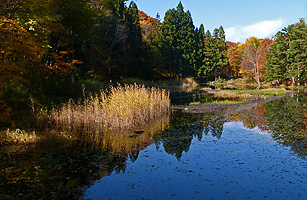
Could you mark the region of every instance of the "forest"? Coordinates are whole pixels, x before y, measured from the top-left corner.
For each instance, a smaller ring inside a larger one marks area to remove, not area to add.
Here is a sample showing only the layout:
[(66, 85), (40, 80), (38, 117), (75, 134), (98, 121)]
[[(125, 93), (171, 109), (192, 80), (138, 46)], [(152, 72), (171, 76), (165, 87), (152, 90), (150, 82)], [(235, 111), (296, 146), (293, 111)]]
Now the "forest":
[(37, 106), (49, 106), (65, 102), (71, 98), (82, 98), (82, 91), (95, 92), (95, 88), (101, 88), (128, 78), (136, 78), (153, 81), (189, 77), (193, 77), (199, 81), (206, 82), (220, 78), (235, 78), (244, 77), (257, 83), (260, 89), (262, 82), (268, 82), (275, 85), (290, 84), (299, 86), (307, 83), (306, 65), (307, 57), (306, 23), (305, 19), (301, 19), (296, 23), (284, 28), (271, 38), (260, 38), (251, 37), (244, 43), (234, 43), (226, 41), (224, 27), (220, 26), (211, 32), (205, 29), (203, 24), (195, 28), (190, 11), (185, 11), (184, 7), (180, 1), (178, 6), (167, 11), (162, 22), (158, 13), (155, 19), (139, 10), (135, 2), (126, 5), (126, 0), (10, 0), (0, 2), (0, 121), (5, 125), (13, 123), (12, 119), (25, 113), (12, 112), (14, 111), (23, 112), (25, 107), (30, 110)]

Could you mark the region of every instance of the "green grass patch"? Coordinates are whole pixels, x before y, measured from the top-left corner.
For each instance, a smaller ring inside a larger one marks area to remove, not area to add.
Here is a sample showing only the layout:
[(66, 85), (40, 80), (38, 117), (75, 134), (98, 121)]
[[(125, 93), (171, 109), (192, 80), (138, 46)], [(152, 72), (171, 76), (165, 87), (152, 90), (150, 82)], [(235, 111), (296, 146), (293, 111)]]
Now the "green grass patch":
[[(226, 105), (237, 104), (244, 103), (247, 101), (243, 101), (227, 100), (212, 100), (214, 101), (206, 102), (207, 103), (218, 104), (222, 105)], [(200, 104), (203, 102), (191, 102), (189, 105), (191, 106)]]
[(275, 89), (271, 90), (265, 89), (267, 90), (234, 90), (230, 91), (233, 92), (237, 94), (245, 94), (256, 95), (260, 95), (265, 97), (274, 96), (284, 95), (288, 92), (286, 90), (280, 89)]
[(210, 102), (216, 104), (226, 105), (237, 104), (244, 103), (247, 101), (239, 101), (227, 100), (219, 101), (221, 100), (217, 100)]

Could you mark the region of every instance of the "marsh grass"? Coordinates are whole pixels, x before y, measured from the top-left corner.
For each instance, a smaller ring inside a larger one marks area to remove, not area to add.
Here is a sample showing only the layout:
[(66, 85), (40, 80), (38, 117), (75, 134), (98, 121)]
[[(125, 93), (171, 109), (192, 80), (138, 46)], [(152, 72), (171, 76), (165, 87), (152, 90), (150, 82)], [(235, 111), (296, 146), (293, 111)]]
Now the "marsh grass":
[(108, 131), (120, 132), (124, 131), (133, 130), (137, 127), (145, 124), (169, 112), (170, 104), (169, 94), (166, 90), (162, 90), (154, 88), (148, 88), (134, 84), (135, 85), (127, 85), (123, 86), (119, 85), (116, 87), (110, 87), (109, 90), (103, 90), (97, 95), (92, 95), (82, 101), (75, 103), (71, 101), (59, 109), (54, 109), (51, 113), (49, 117), (54, 125), (58, 128), (75, 131), (105, 132)]

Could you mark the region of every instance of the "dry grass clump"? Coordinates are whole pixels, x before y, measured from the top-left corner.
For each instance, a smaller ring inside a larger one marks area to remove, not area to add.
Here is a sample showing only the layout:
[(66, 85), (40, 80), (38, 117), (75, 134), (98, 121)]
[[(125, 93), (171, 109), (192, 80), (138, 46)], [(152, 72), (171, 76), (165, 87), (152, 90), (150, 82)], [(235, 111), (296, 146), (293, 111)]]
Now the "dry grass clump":
[(2, 131), (0, 134), (3, 135), (4, 135), (4, 140), (5, 142), (14, 143), (34, 143), (41, 139), (39, 138), (41, 137), (37, 136), (35, 132), (27, 132), (23, 130), (18, 129), (14, 130), (7, 129), (6, 131)]
[(147, 123), (151, 120), (155, 119), (163, 115), (169, 111), (170, 105), (169, 93), (167, 91), (153, 88), (147, 88), (135, 84), (133, 85), (128, 85), (115, 87), (111, 87), (108, 91), (101, 91), (99, 95), (91, 96), (83, 101), (75, 103), (71, 101), (69, 103), (57, 110), (52, 110), (50, 117), (53, 122), (59, 128), (67, 128), (71, 130), (81, 130), (94, 131), (92, 132), (110, 130), (118, 132), (124, 130), (133, 130), (134, 128)]
[(198, 85), (198, 84), (195, 80), (194, 78), (190, 77), (186, 78), (185, 77), (182, 81), (182, 86), (185, 87), (197, 87)]

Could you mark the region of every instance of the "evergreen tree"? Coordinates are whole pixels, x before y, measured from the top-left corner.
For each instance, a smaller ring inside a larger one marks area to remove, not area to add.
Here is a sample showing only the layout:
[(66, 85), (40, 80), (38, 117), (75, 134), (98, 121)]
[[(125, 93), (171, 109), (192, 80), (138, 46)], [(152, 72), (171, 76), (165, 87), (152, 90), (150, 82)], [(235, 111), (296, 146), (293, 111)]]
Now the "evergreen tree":
[(123, 73), (123, 67), (127, 64), (125, 55), (125, 41), (128, 37), (127, 30), (123, 22), (117, 18), (117, 14), (113, 12), (112, 4), (108, 4), (108, 1), (103, 1), (102, 4), (104, 6), (99, 5), (93, 8), (93, 10), (96, 15), (95, 20), (95, 26), (91, 27), (91, 32), (88, 43), (86, 47), (87, 67), (87, 72), (89, 76), (101, 79), (118, 79)]
[(178, 61), (179, 59), (180, 53), (177, 48), (178, 44), (177, 39), (178, 35), (177, 37), (176, 20), (175, 22), (176, 14), (176, 10), (174, 9), (170, 9), (172, 10), (168, 10), (165, 14), (164, 20), (161, 29), (161, 35), (159, 49), (160, 47), (161, 54), (165, 61), (166, 67), (165, 65), (166, 68), (169, 72), (171, 76), (175, 77), (176, 72), (178, 72), (177, 67), (179, 65)]
[(194, 67), (196, 63), (196, 57), (197, 57), (195, 49), (196, 49), (195, 33), (195, 29), (191, 15), (192, 14), (188, 11), (187, 11), (184, 16), (183, 25), (181, 26), (181, 30), (179, 31), (180, 35), (180, 38), (182, 38), (182, 43), (181, 47), (183, 51), (184, 65), (182, 66), (183, 68), (180, 73), (186, 76), (187, 75), (194, 75)]
[(202, 59), (202, 64), (198, 69), (198, 74), (199, 76), (204, 75), (207, 77), (207, 82), (209, 74), (213, 71), (213, 56), (214, 54), (213, 49), (213, 45), (214, 45), (212, 36), (209, 30), (208, 30), (204, 36), (204, 43), (202, 52), (202, 56), (203, 60)]
[(167, 58), (167, 63), (168, 69), (173, 76), (176, 74), (187, 75), (193, 74), (196, 55), (194, 55), (195, 44), (194, 29), (195, 29), (191, 15), (190, 11), (184, 12), (183, 4), (180, 1), (176, 9), (172, 9), (167, 11), (165, 15), (164, 21), (162, 25), (161, 32), (162, 36), (161, 53), (163, 57)]
[[(147, 54), (145, 47), (145, 45), (143, 44), (141, 32), (140, 23), (137, 5), (132, 1), (127, 9), (127, 16), (126, 25), (128, 29), (128, 37), (126, 43), (127, 59), (131, 60), (130, 61), (129, 64), (125, 66), (125, 71), (124, 75), (125, 77), (129, 76), (130, 77), (134, 76), (139, 77), (143, 77), (143, 78), (147, 76), (151, 73), (151, 65), (145, 64), (145, 58)], [(128, 66), (128, 70), (127, 72), (127, 68)]]
[(291, 25), (276, 34), (276, 38), (269, 53), (268, 53), (266, 69), (266, 80), (271, 81), (277, 80), (278, 83), (285, 82), (283, 81), (291, 80), (293, 84), (297, 83), (299, 85), (301, 81), (306, 81), (306, 47), (306, 24), (304, 19), (301, 19), (300, 22)]
[(290, 46), (288, 50), (288, 57), (290, 60), (290, 69), (291, 69), (288, 74), (288, 77), (296, 77), (297, 84), (300, 85), (300, 82), (303, 75), (305, 79), (306, 77), (307, 52), (306, 49), (307, 44), (306, 36), (307, 32), (305, 20), (301, 19), (298, 23), (291, 27), (289, 35), (291, 39), (290, 44)]
[(205, 40), (204, 26), (202, 23), (199, 28), (195, 30), (195, 44), (196, 42), (194, 53), (196, 56), (195, 63), (194, 67), (195, 75), (200, 76), (201, 74), (201, 69), (200, 69), (203, 63), (204, 58), (204, 54)]
[(221, 72), (219, 71), (228, 65), (227, 50), (226, 40), (225, 36), (225, 32), (222, 26), (220, 26), (219, 29), (215, 29), (213, 33), (213, 38), (214, 44), (213, 49), (214, 53), (213, 60), (215, 79), (216, 81), (218, 73), (220, 73)]
[(272, 47), (267, 55), (267, 59), (265, 75), (267, 81), (274, 81), (276, 80), (278, 84), (280, 84), (285, 81), (285, 74), (287, 70), (288, 61), (287, 60), (287, 53), (288, 43), (285, 39), (286, 37), (286, 29), (283, 29), (283, 31), (279, 31), (276, 35), (276, 39), (272, 45)]

